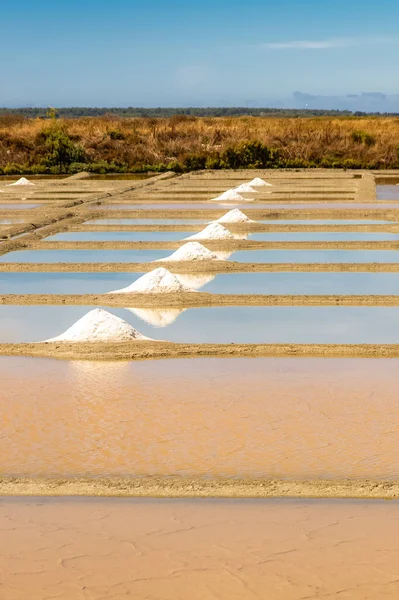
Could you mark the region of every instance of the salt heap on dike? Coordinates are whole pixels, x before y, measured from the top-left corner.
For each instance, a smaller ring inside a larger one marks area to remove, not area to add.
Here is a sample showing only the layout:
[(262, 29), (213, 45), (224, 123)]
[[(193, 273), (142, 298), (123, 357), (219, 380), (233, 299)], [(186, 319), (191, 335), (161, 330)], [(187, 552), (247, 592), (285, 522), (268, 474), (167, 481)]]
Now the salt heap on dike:
[(36, 185), (24, 177), (23, 177), (17, 181), (13, 183), (9, 184), (6, 185), (11, 186), (31, 186)]
[(154, 262), (173, 261), (198, 261), (219, 260), (219, 257), (201, 244), (197, 242), (188, 242), (182, 246), (171, 255), (163, 259), (159, 259)]
[(214, 200), (218, 200), (216, 201), (223, 200), (244, 201), (245, 201), (245, 198), (239, 194), (236, 190), (232, 189), (230, 189), (215, 198), (211, 199)]
[(118, 317), (102, 309), (94, 309), (80, 319), (62, 334), (56, 337), (46, 340), (46, 342), (119, 342), (143, 340), (151, 340), (137, 331), (125, 321)]
[(144, 275), (138, 279), (129, 286), (109, 293), (180, 293), (194, 291), (182, 283), (174, 274), (170, 273), (167, 269), (160, 267)]
[(188, 240), (193, 239), (198, 239), (221, 240), (234, 239), (234, 235), (219, 222), (216, 221), (211, 223), (204, 229), (198, 233), (193, 235), (186, 238), (184, 238)]
[(176, 308), (143, 309), (133, 308), (129, 308), (125, 309), (135, 314), (139, 318), (149, 324), (155, 327), (162, 328), (172, 324), (186, 309)]
[(250, 184), (248, 183), (244, 183), (233, 189), (239, 193), (258, 193), (258, 191), (252, 188)]
[(249, 182), (248, 183), (249, 186), (259, 187), (264, 186), (271, 186), (273, 185), (269, 183), (262, 179), (258, 177), (256, 178), (255, 178)]
[(221, 223), (251, 223), (255, 222), (246, 215), (239, 209), (232, 209), (224, 215), (215, 221)]

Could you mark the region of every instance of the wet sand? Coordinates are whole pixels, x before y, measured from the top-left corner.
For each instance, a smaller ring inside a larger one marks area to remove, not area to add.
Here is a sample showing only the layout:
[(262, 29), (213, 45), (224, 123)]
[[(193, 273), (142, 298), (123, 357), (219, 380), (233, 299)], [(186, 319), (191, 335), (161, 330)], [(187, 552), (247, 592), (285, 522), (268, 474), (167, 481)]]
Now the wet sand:
[(0, 562), (2, 600), (100, 600), (107, 598), (122, 600), (126, 598), (168, 600), (260, 600), (321, 600), (338, 597), (344, 600), (396, 599), (399, 594), (397, 568), (399, 557), (398, 502), (235, 500), (178, 501), (174, 500), (50, 499), (4, 499), (0, 500), (1, 553)]

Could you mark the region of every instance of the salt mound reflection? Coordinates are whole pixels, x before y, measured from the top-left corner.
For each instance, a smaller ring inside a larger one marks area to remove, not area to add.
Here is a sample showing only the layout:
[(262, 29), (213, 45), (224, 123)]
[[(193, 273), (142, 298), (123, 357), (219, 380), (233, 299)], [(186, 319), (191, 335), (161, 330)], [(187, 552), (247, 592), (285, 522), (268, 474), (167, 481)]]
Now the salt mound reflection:
[(136, 308), (125, 308), (129, 311), (136, 315), (138, 318), (155, 327), (163, 328), (174, 323), (179, 316), (188, 309), (172, 308), (146, 309)]

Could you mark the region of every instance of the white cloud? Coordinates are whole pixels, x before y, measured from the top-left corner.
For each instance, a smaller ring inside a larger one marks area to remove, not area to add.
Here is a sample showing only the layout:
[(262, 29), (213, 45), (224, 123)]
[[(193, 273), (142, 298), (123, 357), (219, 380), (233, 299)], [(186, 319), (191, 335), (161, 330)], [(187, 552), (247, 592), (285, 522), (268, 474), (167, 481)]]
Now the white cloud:
[(266, 49), (278, 50), (291, 49), (307, 49), (314, 50), (323, 49), (342, 48), (359, 45), (362, 41), (348, 38), (343, 38), (341, 39), (315, 40), (298, 40), (282, 42), (274, 42), (261, 44), (261, 48)]
[(362, 38), (335, 38), (320, 40), (294, 40), (278, 42), (269, 42), (258, 45), (261, 49), (272, 50), (288, 50), (292, 49), (297, 50), (312, 50), (335, 49), (362, 46), (397, 44), (399, 40), (399, 38), (386, 36), (384, 37)]

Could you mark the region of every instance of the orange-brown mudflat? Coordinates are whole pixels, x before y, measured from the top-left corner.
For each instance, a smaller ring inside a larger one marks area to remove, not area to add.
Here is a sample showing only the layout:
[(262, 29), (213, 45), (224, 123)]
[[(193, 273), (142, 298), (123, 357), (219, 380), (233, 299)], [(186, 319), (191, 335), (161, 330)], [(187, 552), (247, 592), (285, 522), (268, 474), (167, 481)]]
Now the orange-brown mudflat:
[(2, 600), (100, 600), (104, 599), (167, 600), (325, 600), (335, 598), (342, 600), (396, 600), (399, 596), (399, 534), (399, 501), (285, 500), (175, 500), (36, 498), (1, 498), (0, 503), (1, 552), (0, 557), (0, 596)]

